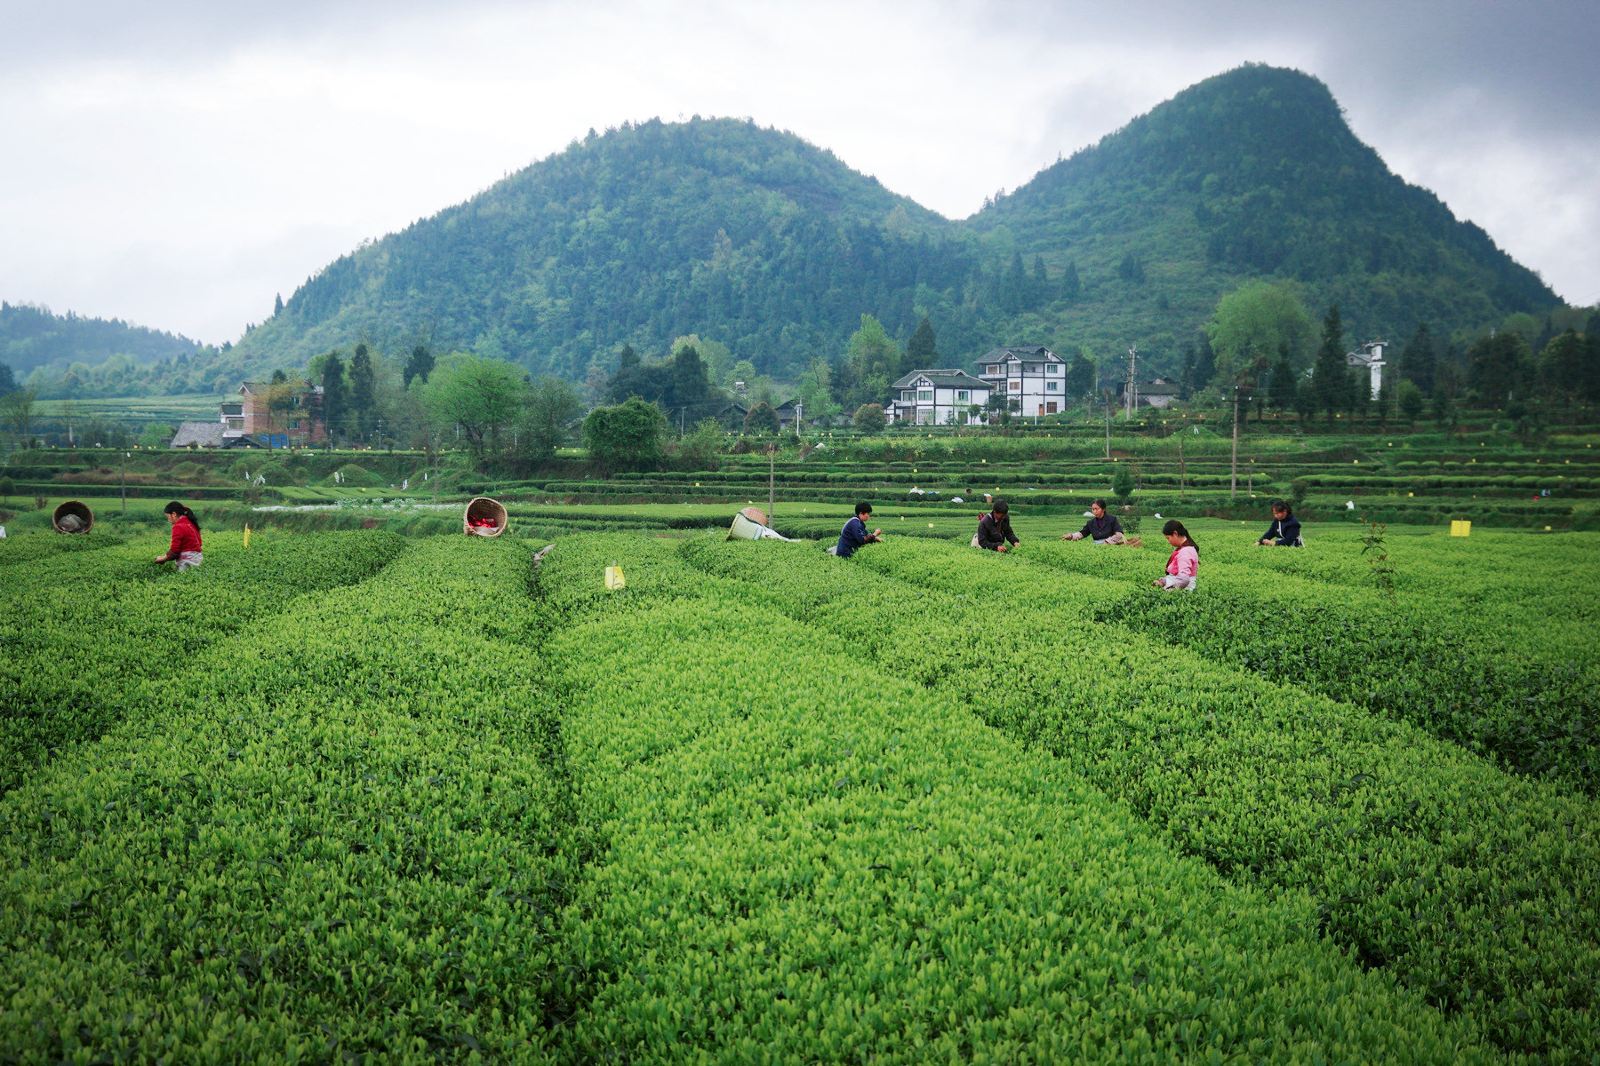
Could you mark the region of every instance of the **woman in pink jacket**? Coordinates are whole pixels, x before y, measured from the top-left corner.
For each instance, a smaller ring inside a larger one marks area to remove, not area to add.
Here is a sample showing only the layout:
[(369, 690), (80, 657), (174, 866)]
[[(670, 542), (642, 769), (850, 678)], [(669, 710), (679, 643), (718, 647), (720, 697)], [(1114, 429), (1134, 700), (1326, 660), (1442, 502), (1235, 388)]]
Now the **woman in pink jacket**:
[(1174, 549), (1167, 563), (1165, 578), (1154, 580), (1153, 585), (1164, 590), (1180, 589), (1190, 591), (1195, 589), (1199, 557), (1197, 545), (1180, 521), (1170, 520), (1165, 523), (1162, 531), (1168, 542)]

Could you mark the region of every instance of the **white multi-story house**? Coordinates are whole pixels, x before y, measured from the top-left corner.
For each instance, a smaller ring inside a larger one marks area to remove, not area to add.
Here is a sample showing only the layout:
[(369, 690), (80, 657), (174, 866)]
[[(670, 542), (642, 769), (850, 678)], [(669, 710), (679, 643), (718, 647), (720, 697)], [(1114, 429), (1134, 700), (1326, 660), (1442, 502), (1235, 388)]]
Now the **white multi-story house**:
[(1380, 395), (1383, 368), (1386, 364), (1384, 358), (1384, 351), (1387, 342), (1382, 340), (1364, 343), (1359, 351), (1347, 353), (1346, 358), (1348, 366), (1356, 369), (1358, 373), (1363, 369), (1368, 373), (1371, 397), (1375, 399)]
[(996, 348), (979, 359), (979, 377), (994, 391), (1006, 396), (1010, 413), (1026, 416), (1038, 416), (1054, 414), (1064, 410), (1067, 404), (1066, 387), (1066, 364), (1054, 352), (1043, 346)]
[(893, 398), (888, 408), (894, 422), (905, 421), (921, 425), (976, 424), (982, 420), (982, 410), (992, 392), (989, 385), (959, 369), (927, 369), (911, 371), (892, 384)]

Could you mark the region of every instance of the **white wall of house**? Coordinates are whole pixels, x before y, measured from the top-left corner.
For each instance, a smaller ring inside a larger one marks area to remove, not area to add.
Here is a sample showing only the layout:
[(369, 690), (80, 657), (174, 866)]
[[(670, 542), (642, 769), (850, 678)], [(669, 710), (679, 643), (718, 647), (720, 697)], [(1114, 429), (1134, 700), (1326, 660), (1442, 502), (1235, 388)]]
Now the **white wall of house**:
[[(930, 382), (898, 390), (895, 406), (897, 420), (905, 420), (921, 425), (978, 424), (982, 419), (981, 410), (990, 396), (989, 389), (976, 387), (961, 389), (934, 385)], [(972, 415), (969, 410), (975, 406), (981, 411), (978, 415)]]
[(1065, 364), (1053, 354), (1043, 358), (1020, 358), (1013, 354), (1005, 359), (981, 363), (979, 376), (992, 387), (1007, 396), (1011, 413), (1027, 417), (1060, 413), (1067, 405)]

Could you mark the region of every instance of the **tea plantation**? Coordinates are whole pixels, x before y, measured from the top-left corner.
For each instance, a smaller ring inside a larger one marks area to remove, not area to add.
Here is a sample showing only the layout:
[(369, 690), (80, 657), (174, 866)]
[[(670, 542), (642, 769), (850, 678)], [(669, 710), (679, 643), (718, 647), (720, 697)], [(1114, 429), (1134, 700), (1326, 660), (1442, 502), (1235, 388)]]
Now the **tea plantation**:
[[(148, 564), (166, 542), (156, 533), (11, 536), (0, 553), (0, 1061), (1059, 1062), (1592, 1062), (1600, 1060), (1600, 755), (1593, 577), (1600, 533), (1393, 528), (1376, 554), (1358, 526), (1318, 527), (1302, 552), (1253, 546), (1264, 521), (1200, 520), (1201, 588), (1191, 596), (1150, 589), (1167, 556), (1149, 521), (1139, 550), (1058, 541), (1069, 520), (1014, 515), (1022, 550), (1007, 557), (965, 547), (971, 512), (886, 514), (889, 540), (841, 561), (820, 550), (842, 518), (833, 504), (785, 527), (820, 539), (786, 544), (656, 528), (562, 536), (535, 567), (536, 539), (400, 536), (385, 530), (206, 532), (206, 565), (181, 576)], [(627, 588), (608, 592), (602, 572), (620, 563)]]

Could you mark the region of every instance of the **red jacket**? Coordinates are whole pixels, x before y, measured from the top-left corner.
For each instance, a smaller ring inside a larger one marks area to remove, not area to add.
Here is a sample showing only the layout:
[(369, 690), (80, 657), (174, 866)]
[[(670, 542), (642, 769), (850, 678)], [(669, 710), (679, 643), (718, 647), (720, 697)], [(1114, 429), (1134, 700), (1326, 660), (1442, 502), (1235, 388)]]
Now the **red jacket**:
[(187, 516), (179, 515), (172, 527), (172, 534), (168, 557), (175, 560), (182, 552), (202, 552), (201, 533)]

